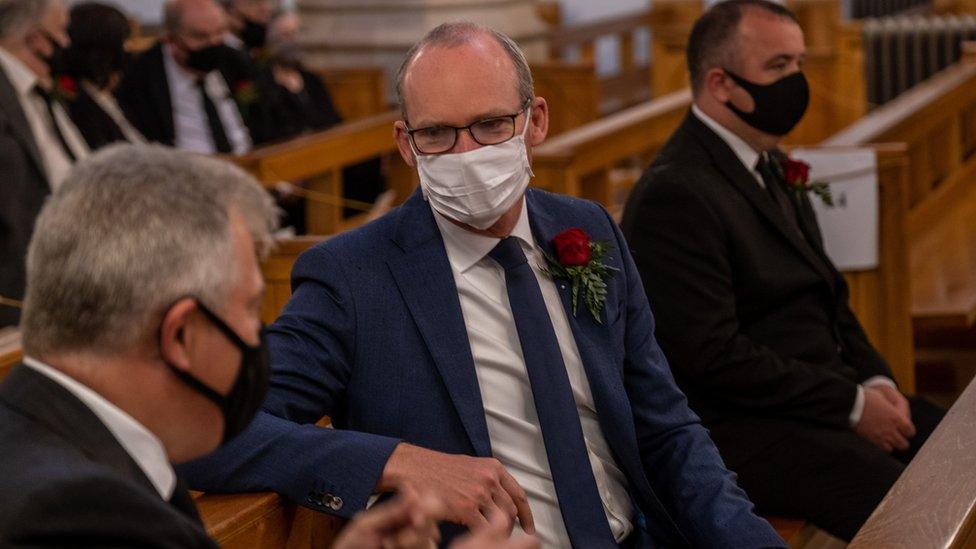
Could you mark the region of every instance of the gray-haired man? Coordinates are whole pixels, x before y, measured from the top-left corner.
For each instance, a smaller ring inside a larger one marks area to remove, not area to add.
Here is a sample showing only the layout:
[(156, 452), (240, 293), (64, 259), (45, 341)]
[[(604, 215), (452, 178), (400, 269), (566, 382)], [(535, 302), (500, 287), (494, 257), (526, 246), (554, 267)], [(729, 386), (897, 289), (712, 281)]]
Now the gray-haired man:
[[(66, 32), (68, 12), (63, 0), (0, 0), (0, 172), (4, 176), (0, 188), (0, 296), (20, 300), (24, 289), (24, 260), (34, 221), (46, 196), (58, 186), (75, 160), (88, 154), (87, 145), (60, 104), (52, 78), (61, 57), (60, 51), (69, 44)], [(0, 327), (18, 323), (17, 310), (0, 306)]]
[(21, 324), (26, 357), (0, 387), (0, 545), (30, 546), (41, 541), (96, 546), (211, 547), (188, 493), (178, 481), (170, 464), (205, 455), (246, 425), (262, 402), (267, 387), (268, 363), (261, 347), (259, 309), (264, 288), (257, 258), (268, 249), (277, 213), (266, 193), (248, 176), (231, 165), (152, 147), (122, 146), (106, 150), (70, 173), (64, 186), (48, 200), (38, 219), (28, 256), (26, 301)]

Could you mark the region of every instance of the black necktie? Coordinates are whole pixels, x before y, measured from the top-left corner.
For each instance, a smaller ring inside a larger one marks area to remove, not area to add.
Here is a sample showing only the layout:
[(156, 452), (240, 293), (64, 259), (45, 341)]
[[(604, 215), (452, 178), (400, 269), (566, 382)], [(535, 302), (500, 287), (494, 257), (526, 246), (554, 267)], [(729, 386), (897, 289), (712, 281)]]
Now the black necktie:
[(561, 513), (573, 547), (592, 549), (617, 547), (607, 519), (590, 462), (572, 389), (545, 302), (535, 275), (515, 237), (509, 237), (502, 240), (488, 255), (504, 268), (507, 291), (529, 379)]
[(756, 168), (759, 172), (766, 188), (773, 201), (783, 214), (791, 226), (799, 232), (800, 228), (795, 208), (786, 193), (785, 187), (785, 181), (779, 172), (778, 168), (773, 165), (773, 161), (768, 153), (763, 153), (758, 160)]
[(54, 99), (49, 92), (39, 85), (35, 85), (33, 89), (34, 93), (38, 95), (44, 101), (50, 124), (53, 129), (64, 152), (73, 164), (77, 159), (73, 151), (69, 145), (61, 129), (56, 115), (54, 109)]
[(182, 479), (177, 478), (177, 482), (172, 495), (170, 498), (169, 503), (185, 515), (197, 522), (200, 522), (200, 518), (199, 513)]
[(216, 152), (225, 154), (233, 151), (229, 141), (215, 105), (207, 93), (204, 81), (204, 79), (198, 79), (197, 86), (201, 95), (205, 112)]

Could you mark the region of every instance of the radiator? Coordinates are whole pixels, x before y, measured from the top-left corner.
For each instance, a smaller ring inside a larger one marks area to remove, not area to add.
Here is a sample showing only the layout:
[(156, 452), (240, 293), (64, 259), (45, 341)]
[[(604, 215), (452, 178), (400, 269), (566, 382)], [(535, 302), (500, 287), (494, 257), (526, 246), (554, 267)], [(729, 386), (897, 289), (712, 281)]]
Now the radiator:
[(976, 39), (976, 15), (960, 16), (898, 16), (865, 20), (863, 27), (863, 44), (865, 59), (867, 98), (871, 106), (881, 105), (960, 59), (962, 41)]

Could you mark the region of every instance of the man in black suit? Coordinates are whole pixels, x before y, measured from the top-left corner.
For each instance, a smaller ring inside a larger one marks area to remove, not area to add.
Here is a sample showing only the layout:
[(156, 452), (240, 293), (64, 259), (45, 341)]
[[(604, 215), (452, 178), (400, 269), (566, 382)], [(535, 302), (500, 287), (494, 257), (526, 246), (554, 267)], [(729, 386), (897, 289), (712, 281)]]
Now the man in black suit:
[(276, 138), (271, 99), (264, 89), (260, 75), (247, 54), (226, 46), (227, 24), (224, 10), (212, 0), (170, 0), (164, 7), (164, 32), (161, 42), (135, 59), (127, 71), (117, 92), (119, 102), (126, 116), (145, 137), (152, 141), (199, 153), (244, 154), (256, 145)]
[[(75, 160), (89, 153), (85, 143), (57, 99), (51, 76), (51, 65), (57, 62), (60, 50), (69, 43), (66, 31), (68, 12), (63, 0), (28, 2), (20, 0), (0, 0), (0, 296), (19, 301), (24, 293), (24, 260), (34, 221), (46, 196), (57, 187)], [(12, 307), (0, 305), (0, 327), (18, 324), (19, 312)]]
[(687, 49), (695, 106), (638, 183), (628, 200), (622, 224), (658, 320), (656, 333), (679, 382), (730, 467), (761, 512), (805, 518), (838, 537), (850, 540), (942, 417), (942, 411), (922, 401), (908, 400), (898, 391), (885, 359), (873, 348), (848, 305), (848, 287), (826, 254), (809, 196), (786, 185), (782, 170), (787, 157), (775, 147), (801, 118), (808, 104), (808, 87), (801, 70), (805, 52), (802, 32), (789, 10), (764, 0), (731, 0), (712, 7), (694, 26)]

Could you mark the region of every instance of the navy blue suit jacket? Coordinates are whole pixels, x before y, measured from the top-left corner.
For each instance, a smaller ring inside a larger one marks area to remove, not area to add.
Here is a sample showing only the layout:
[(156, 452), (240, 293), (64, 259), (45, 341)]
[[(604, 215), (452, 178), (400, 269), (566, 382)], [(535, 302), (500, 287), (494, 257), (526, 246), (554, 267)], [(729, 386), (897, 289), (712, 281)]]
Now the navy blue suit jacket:
[[(477, 378), (452, 271), (432, 211), (417, 192), (404, 205), (374, 223), (336, 237), (304, 253), (296, 263), (291, 277), (294, 295), (270, 331), (274, 373), (264, 410), (246, 432), (216, 454), (183, 469), (194, 488), (212, 491), (275, 490), (307, 506), (347, 517), (364, 508), (392, 451), (401, 440), (437, 451), (488, 457), (492, 452)], [(527, 201), (530, 222), (536, 241), (547, 249), (556, 233), (577, 226), (597, 241), (607, 241), (614, 247), (604, 261), (620, 270), (611, 277), (601, 325), (583, 308), (573, 317), (568, 289), (560, 289), (594, 398), (602, 430), (620, 468), (626, 473), (642, 536), (651, 536), (640, 546), (753, 547), (785, 546), (770, 525), (752, 513), (752, 505), (722, 462), (707, 433), (677, 387), (655, 338), (653, 320), (642, 284), (621, 233), (605, 210), (591, 202), (529, 189)], [(335, 430), (312, 425), (325, 414), (332, 418)]]

